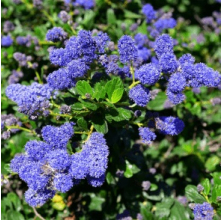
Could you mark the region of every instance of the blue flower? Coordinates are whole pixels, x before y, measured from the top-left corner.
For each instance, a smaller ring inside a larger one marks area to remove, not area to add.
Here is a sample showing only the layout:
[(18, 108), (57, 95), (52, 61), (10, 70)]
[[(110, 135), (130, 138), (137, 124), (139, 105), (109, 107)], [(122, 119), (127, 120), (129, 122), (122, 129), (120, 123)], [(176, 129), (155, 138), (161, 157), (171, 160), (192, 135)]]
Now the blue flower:
[(209, 203), (205, 202), (202, 204), (195, 204), (193, 211), (194, 216), (194, 220), (212, 220), (214, 215), (214, 211), (212, 206)]
[(135, 42), (137, 46), (140, 50), (141, 47), (142, 49), (143, 47), (147, 42), (148, 40), (147, 35), (141, 33), (137, 33), (134, 37)]
[(151, 64), (145, 64), (141, 66), (137, 71), (136, 69), (135, 75), (136, 77), (142, 84), (153, 85), (159, 80), (160, 76), (160, 70), (155, 65), (150, 63)]
[(149, 144), (154, 140), (156, 139), (156, 134), (153, 132), (147, 127), (140, 127), (139, 130), (139, 134), (142, 139), (142, 142), (148, 144)]
[(142, 59), (143, 61), (147, 61), (150, 57), (151, 55), (151, 51), (145, 47), (138, 49), (138, 57)]
[(1, 39), (1, 46), (4, 47), (10, 47), (12, 45), (13, 41), (11, 37), (9, 36), (2, 36)]
[(174, 93), (179, 93), (183, 91), (186, 85), (186, 80), (183, 74), (179, 72), (172, 74), (169, 80), (168, 86), (168, 90), (169, 90)]
[(59, 174), (56, 174), (53, 180), (53, 185), (56, 189), (57, 190), (64, 193), (65, 192), (66, 192), (72, 188), (74, 184), (72, 178), (70, 174), (61, 173), (57, 173)]
[(146, 20), (148, 24), (149, 23), (154, 19), (156, 18), (156, 12), (151, 4), (145, 4), (142, 8), (142, 13), (146, 16)]
[(61, 41), (67, 38), (67, 33), (60, 27), (55, 27), (49, 30), (48, 31), (46, 35), (46, 40), (49, 41), (56, 42)]
[(168, 34), (164, 34), (160, 36), (156, 39), (154, 47), (156, 53), (158, 57), (159, 58), (160, 58), (162, 54), (167, 53), (171, 53), (172, 55), (173, 51), (173, 40)]
[(163, 73), (173, 73), (177, 71), (178, 67), (178, 63), (176, 59), (176, 56), (172, 53), (168, 53), (170, 52), (162, 54), (159, 60), (159, 64), (161, 68)]
[(166, 93), (168, 97), (168, 98), (172, 103), (176, 105), (181, 103), (185, 100), (185, 96), (184, 94), (180, 92), (176, 93), (174, 93), (168, 89)]
[(141, 85), (138, 85), (136, 86), (131, 89), (130, 88), (129, 94), (129, 98), (133, 100), (138, 106), (145, 107), (150, 100), (150, 93), (148, 89)]
[(125, 35), (121, 37), (118, 42), (118, 48), (120, 56), (120, 60), (122, 63), (126, 63), (132, 61), (136, 59), (138, 55), (138, 51), (135, 45), (135, 41), (129, 36)]
[(170, 29), (175, 27), (176, 25), (176, 20), (173, 18), (168, 18), (166, 19), (160, 19), (155, 22), (154, 25), (157, 31), (161, 32), (160, 33), (165, 29)]
[(68, 49), (60, 48), (58, 49), (52, 49), (49, 54), (49, 58), (52, 64), (61, 66), (65, 66), (72, 60), (67, 50)]
[(156, 128), (157, 128), (159, 132), (165, 135), (177, 135), (182, 132), (185, 126), (183, 121), (181, 119), (170, 116), (171, 117), (162, 116), (155, 119)]
[(78, 4), (86, 9), (86, 10), (91, 8), (95, 6), (95, 4), (94, 0), (76, 0), (75, 5)]

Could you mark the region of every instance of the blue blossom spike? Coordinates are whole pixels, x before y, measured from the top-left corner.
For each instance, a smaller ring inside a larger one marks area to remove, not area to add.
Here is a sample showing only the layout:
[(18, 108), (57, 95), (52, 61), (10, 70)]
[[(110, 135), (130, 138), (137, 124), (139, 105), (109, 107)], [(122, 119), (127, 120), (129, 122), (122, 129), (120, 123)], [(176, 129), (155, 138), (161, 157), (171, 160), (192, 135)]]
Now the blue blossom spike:
[(48, 31), (46, 35), (46, 40), (49, 41), (56, 42), (61, 41), (67, 38), (67, 33), (60, 27), (55, 27), (49, 30)]
[(157, 128), (159, 132), (165, 135), (177, 135), (182, 132), (185, 126), (183, 121), (180, 119), (175, 117), (169, 116), (171, 117), (162, 116), (155, 119), (156, 128)]
[(59, 173), (54, 177), (53, 184), (54, 188), (59, 191), (64, 193), (65, 192), (66, 192), (72, 188), (74, 184), (72, 178), (70, 174), (60, 173)]
[(176, 59), (176, 56), (172, 53), (165, 53), (163, 54), (162, 54), (159, 60), (159, 64), (161, 68), (163, 73), (173, 73), (177, 71), (178, 67), (178, 63)]
[(194, 220), (212, 220), (214, 215), (214, 211), (212, 206), (209, 203), (205, 202), (202, 204), (195, 204), (193, 211), (194, 216)]
[(87, 180), (90, 185), (94, 187), (98, 187), (102, 185), (103, 185), (103, 184), (105, 180), (105, 174), (103, 174), (103, 175), (97, 178), (89, 176), (87, 176)]
[(154, 46), (154, 48), (158, 58), (160, 58), (162, 54), (167, 53), (173, 53), (173, 40), (168, 34), (164, 34), (160, 36), (156, 39)]
[(145, 107), (150, 100), (151, 96), (150, 97), (150, 93), (148, 89), (141, 85), (138, 85), (134, 87), (129, 91), (129, 98), (133, 100), (138, 106)]
[(160, 71), (155, 65), (150, 63), (151, 64), (145, 64), (140, 67), (135, 73), (136, 78), (143, 84), (152, 85), (153, 85), (159, 80), (161, 72)]
[(118, 42), (118, 48), (120, 56), (120, 61), (123, 63), (127, 63), (132, 61), (136, 59), (138, 55), (138, 51), (135, 45), (135, 41), (129, 36), (125, 35), (121, 37)]
[(139, 130), (139, 134), (142, 139), (142, 142), (146, 144), (149, 144), (156, 139), (156, 134), (153, 132), (147, 127), (140, 127)]
[(9, 36), (2, 36), (1, 41), (1, 46), (4, 47), (10, 47), (12, 45), (13, 41), (11, 37)]
[(144, 46), (148, 41), (147, 35), (141, 33), (137, 33), (134, 37), (135, 42), (136, 44), (139, 49), (143, 48)]
[(146, 20), (148, 24), (149, 23), (156, 18), (156, 12), (151, 4), (145, 4), (142, 9), (142, 13), (146, 16)]
[(169, 80), (168, 86), (168, 90), (169, 90), (174, 93), (179, 93), (183, 91), (186, 85), (186, 80), (183, 74), (179, 72), (172, 74)]

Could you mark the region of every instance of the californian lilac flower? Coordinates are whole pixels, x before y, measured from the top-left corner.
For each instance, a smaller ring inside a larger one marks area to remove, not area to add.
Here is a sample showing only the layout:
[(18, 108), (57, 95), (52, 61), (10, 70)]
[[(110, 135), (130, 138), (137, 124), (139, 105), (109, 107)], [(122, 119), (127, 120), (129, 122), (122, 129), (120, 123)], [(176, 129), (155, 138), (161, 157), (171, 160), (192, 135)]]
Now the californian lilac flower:
[(30, 159), (34, 161), (38, 161), (43, 160), (45, 155), (51, 150), (51, 146), (50, 145), (45, 143), (46, 142), (38, 141), (37, 141), (33, 140), (35, 141), (30, 141), (26, 143), (25, 148), (25, 150), (29, 156)]
[(9, 131), (5, 131), (1, 134), (1, 138), (4, 140), (6, 140), (10, 138), (11, 134), (11, 132)]
[(187, 54), (182, 55), (179, 59), (179, 62), (181, 65), (182, 66), (186, 64), (194, 64), (195, 60), (195, 59), (192, 55), (187, 53)]
[(194, 216), (194, 220), (212, 220), (214, 215), (214, 211), (212, 206), (209, 203), (205, 202), (202, 204), (195, 204), (194, 207), (193, 212)]
[(66, 66), (71, 60), (71, 58), (67, 50), (63, 48), (58, 48), (60, 49), (52, 49), (49, 54), (49, 58), (52, 64), (62, 66)]
[(178, 66), (178, 61), (177, 63), (176, 56), (172, 53), (165, 53), (163, 54), (162, 54), (159, 60), (159, 64), (161, 68), (163, 73), (173, 73), (177, 70)]
[(186, 80), (182, 73), (178, 72), (173, 74), (172, 74), (169, 80), (168, 86), (168, 90), (169, 90), (174, 93), (179, 93), (183, 91), (186, 85)]
[(70, 39), (66, 41), (66, 43), (65, 47), (67, 51), (68, 57), (69, 55), (72, 59), (76, 59), (80, 57), (80, 51), (79, 49), (80, 45), (78, 43), (78, 38), (74, 36), (73, 36), (69, 38)]
[(89, 69), (89, 68), (83, 61), (79, 59), (80, 60), (74, 60), (70, 62), (67, 66), (67, 70), (69, 74), (69, 77), (73, 79), (81, 77), (83, 77)]
[(80, 153), (76, 153), (71, 156), (71, 160), (72, 162), (69, 171), (73, 178), (78, 179), (82, 179), (86, 178), (86, 177), (88, 173), (88, 156), (89, 152), (87, 150), (83, 149)]
[(16, 38), (16, 42), (20, 45), (26, 46), (30, 46), (31, 44), (31, 36), (25, 36), (27, 37), (23, 36), (19, 36)]
[(60, 113), (62, 114), (66, 114), (71, 112), (71, 106), (66, 105), (62, 105), (60, 108)]
[(56, 42), (61, 41), (67, 38), (67, 33), (60, 27), (55, 27), (49, 30), (48, 31), (46, 35), (46, 40), (49, 41)]
[(134, 23), (130, 26), (129, 30), (132, 32), (136, 31), (138, 27), (138, 24), (136, 23)]
[(14, 24), (10, 21), (5, 21), (3, 25), (3, 31), (6, 33), (8, 33), (14, 30), (15, 28)]
[(204, 187), (200, 184), (197, 185), (197, 190), (198, 192), (202, 192), (204, 189)]
[(160, 58), (162, 54), (167, 53), (173, 53), (173, 40), (168, 34), (164, 34), (160, 36), (156, 39), (154, 47), (156, 53), (158, 57), (159, 58)]
[(25, 192), (25, 199), (28, 204), (33, 207), (40, 206), (44, 204), (47, 200), (54, 197), (55, 193), (55, 191), (54, 190), (46, 189), (46, 188), (38, 190), (37, 191), (30, 188)]
[[(6, 115), (2, 114), (1, 116), (1, 120), (2, 130), (3, 130), (5, 126), (21, 126), (22, 124), (14, 115), (10, 114)], [(19, 131), (20, 130), (16, 128), (12, 128), (8, 131), (6, 132), (8, 133), (4, 132), (4, 134), (2, 134), (2, 138), (5, 139), (7, 139), (6, 137), (8, 136), (10, 137), (10, 133), (15, 133)], [(5, 138), (3, 138), (4, 135), (5, 137)]]
[(139, 134), (142, 139), (142, 142), (146, 144), (149, 144), (156, 139), (156, 134), (153, 132), (147, 127), (140, 127), (139, 130)]
[(73, 181), (73, 180), (70, 174), (60, 173), (56, 174), (53, 180), (53, 184), (55, 188), (59, 191), (64, 193), (65, 192), (66, 192), (72, 188), (74, 184)]
[(135, 75), (136, 77), (142, 84), (153, 85), (159, 80), (160, 76), (160, 70), (155, 65), (150, 63), (151, 64), (145, 64), (141, 66), (137, 71), (136, 69)]
[(42, 130), (42, 136), (46, 143), (51, 144), (49, 145), (53, 147), (53, 149), (65, 149), (69, 139), (71, 138), (74, 133), (74, 131), (73, 126), (69, 123), (65, 123), (65, 124), (59, 127), (55, 127), (50, 125), (45, 126)]
[(124, 66), (124, 67), (118, 69), (118, 74), (122, 79), (128, 77), (128, 78), (132, 78), (132, 74), (130, 72), (130, 68), (128, 66)]
[(140, 110), (136, 110), (134, 113), (135, 118), (136, 117), (140, 117), (142, 113)]
[(184, 94), (180, 92), (181, 93), (174, 93), (168, 89), (166, 93), (168, 97), (169, 100), (175, 105), (182, 103), (185, 99), (186, 98)]
[(145, 107), (150, 100), (150, 93), (148, 89), (141, 85), (138, 85), (136, 86), (131, 89), (130, 88), (129, 94), (129, 98), (133, 100), (138, 106)]
[(138, 47), (139, 48), (143, 48), (143, 47), (147, 42), (148, 40), (147, 35), (140, 33), (139, 33), (135, 35), (134, 38), (135, 42)]
[(119, 220), (132, 220), (132, 216), (131, 218), (129, 211), (127, 210), (126, 209), (123, 213), (119, 214), (117, 214), (116, 219)]
[(31, 60), (31, 58), (22, 53), (18, 52), (16, 52), (13, 54), (13, 58), (18, 62), (20, 66), (26, 66), (29, 64), (27, 62)]
[(103, 134), (97, 132), (93, 132), (95, 133), (92, 133), (89, 139), (85, 144), (83, 148), (84, 149), (88, 152), (88, 175), (91, 177), (98, 178), (105, 174), (107, 168), (108, 158), (109, 152), (107, 144), (106, 146), (106, 141), (103, 136)]
[(1, 46), (4, 47), (10, 47), (12, 45), (13, 41), (11, 37), (9, 36), (2, 36), (1, 39)]
[(103, 185), (103, 184), (105, 180), (105, 174), (101, 175), (101, 176), (97, 178), (95, 177), (87, 176), (87, 180), (90, 185), (94, 187), (98, 187), (102, 185)]
[(165, 99), (167, 100), (164, 102), (164, 109), (169, 109), (174, 107), (174, 105), (169, 99)]
[(145, 47), (138, 49), (138, 57), (142, 59), (143, 61), (147, 61), (150, 57), (151, 55), (151, 51)]
[(95, 43), (96, 41), (96, 46), (99, 53), (104, 53), (105, 51), (106, 46), (107, 48), (108, 43), (110, 40), (109, 36), (105, 33), (101, 32), (100, 31), (97, 35), (97, 36), (94, 37)]
[[(48, 162), (51, 168), (61, 171), (67, 169), (70, 165), (71, 164), (70, 155), (68, 154), (66, 150), (62, 150), (58, 149), (57, 150), (53, 150), (47, 157)], [(67, 145), (63, 146), (66, 147), (66, 146)]]
[(29, 86), (27, 86), (19, 84), (13, 84), (9, 85), (6, 89), (6, 96), (12, 100), (12, 101), (16, 102), (19, 107), (19, 111), (30, 116), (34, 115), (38, 116), (44, 110), (45, 102), (49, 102), (48, 99), (53, 95), (53, 91), (49, 86), (48, 84), (44, 84), (44, 85), (36, 83), (33, 83)]
[(187, 198), (184, 196), (178, 196), (177, 199), (182, 205), (186, 206), (188, 202)]
[(74, 87), (76, 85), (76, 81), (70, 77), (70, 75), (67, 69), (63, 68), (61, 68), (55, 71), (50, 74), (49, 75), (47, 81), (49, 85), (52, 89), (56, 89), (61, 90), (68, 89)]
[(150, 91), (151, 100), (154, 100), (157, 96), (157, 94), (161, 91), (158, 89), (153, 89), (155, 90)]
[(155, 119), (156, 128), (157, 128), (159, 132), (165, 135), (177, 135), (183, 131), (184, 127), (185, 126), (183, 121), (181, 119), (170, 116), (171, 117), (162, 116)]
[(211, 102), (213, 106), (218, 105), (220, 105), (221, 103), (221, 98), (217, 97), (214, 98), (209, 101)]
[(32, 161), (32, 162), (24, 164), (23, 164), (19, 170), (19, 177), (27, 183), (28, 187), (32, 188), (34, 190), (39, 190), (47, 186), (49, 180), (49, 176), (45, 175), (42, 175), (41, 165), (38, 163)]
[(147, 23), (149, 23), (154, 19), (156, 18), (156, 12), (151, 4), (145, 4), (142, 9), (142, 13), (145, 15)]
[(66, 11), (62, 10), (62, 12), (61, 10), (58, 16), (62, 21), (62, 22), (66, 23), (70, 20), (70, 16)]
[(126, 63), (132, 61), (136, 59), (138, 55), (138, 53), (137, 49), (135, 45), (135, 41), (129, 36), (125, 35), (121, 37), (118, 42), (118, 48), (120, 56), (120, 60), (122, 63)]
[(136, 217), (137, 219), (138, 220), (143, 220), (144, 219), (142, 215), (139, 213), (138, 213)]
[(150, 189), (151, 185), (152, 184), (148, 181), (143, 181), (142, 184), (143, 191), (148, 191)]
[(74, 4), (77, 4), (85, 8), (86, 10), (94, 7), (95, 5), (95, 4), (94, 0), (76, 0), (76, 3)]
[(28, 163), (31, 162), (31, 158), (30, 160), (26, 155), (22, 154), (16, 154), (14, 158), (11, 160), (10, 164), (10, 168), (13, 172), (18, 173), (19, 173), (20, 170), (22, 166), (23, 165)]
[(176, 25), (176, 20), (173, 18), (170, 18), (166, 19), (160, 19), (155, 22), (154, 25), (157, 31), (158, 30), (160, 32), (161, 32), (165, 29), (167, 29), (174, 28)]
[(23, 72), (14, 70), (12, 70), (12, 74), (9, 76), (8, 80), (8, 84), (14, 84), (19, 82), (20, 78), (22, 78), (24, 76)]

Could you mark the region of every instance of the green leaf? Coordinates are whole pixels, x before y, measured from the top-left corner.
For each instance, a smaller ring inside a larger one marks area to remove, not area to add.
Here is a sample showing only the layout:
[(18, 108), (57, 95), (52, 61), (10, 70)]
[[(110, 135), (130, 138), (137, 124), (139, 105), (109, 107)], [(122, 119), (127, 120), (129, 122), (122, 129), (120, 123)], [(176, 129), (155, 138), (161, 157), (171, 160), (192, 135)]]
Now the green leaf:
[(10, 191), (7, 195), (7, 199), (12, 202), (16, 211), (20, 211), (21, 209), (21, 202), (19, 198), (15, 193), (11, 192)]
[(107, 11), (107, 21), (108, 25), (112, 25), (116, 24), (116, 20), (117, 22), (115, 14), (113, 9), (109, 8)]
[(118, 103), (116, 102), (120, 101), (121, 97), (122, 98), (124, 91), (124, 89), (123, 88), (119, 88), (115, 90), (114, 91), (111, 97), (111, 102), (114, 103)]
[(78, 102), (79, 103), (75, 103), (71, 106), (72, 110), (74, 110), (78, 111), (84, 109), (84, 105), (83, 104)]
[(221, 185), (215, 185), (212, 190), (212, 202), (214, 203), (218, 203), (217, 198), (219, 196), (221, 196)]
[(105, 199), (100, 197), (98, 197), (94, 194), (92, 194), (90, 198), (91, 198), (91, 201), (89, 206), (89, 210), (92, 211), (102, 211), (102, 205), (105, 201)]
[(171, 213), (169, 218), (167, 219), (170, 220), (189, 220), (190, 218), (189, 214), (185, 209), (179, 202), (175, 201), (175, 202), (171, 209)]
[(109, 171), (106, 175), (106, 180), (108, 184), (115, 184), (115, 182), (114, 178), (110, 172)]
[(209, 179), (205, 179), (202, 183), (202, 186), (204, 187), (204, 191), (203, 189), (205, 195), (208, 195), (210, 193), (211, 185)]
[(93, 97), (97, 99), (97, 100), (102, 99), (104, 99), (106, 95), (106, 91), (104, 87), (104, 86), (101, 85), (101, 83), (96, 83), (94, 88), (94, 92)]
[(164, 93), (166, 92), (159, 92), (154, 100), (152, 100), (147, 104), (147, 108), (150, 110), (159, 111), (164, 109), (164, 104), (167, 98), (166, 94)]
[(78, 126), (84, 130), (87, 130), (88, 128), (87, 121), (82, 117), (80, 117), (77, 121)]
[(112, 95), (115, 90), (119, 88), (123, 88), (123, 84), (121, 79), (119, 78), (113, 78), (113, 79), (107, 82), (105, 86), (106, 91), (109, 99), (111, 100)]
[(19, 220), (25, 220), (24, 216), (20, 213), (16, 211), (12, 210), (9, 210), (7, 213), (7, 220), (16, 220), (14, 219)]
[(169, 198), (166, 199), (160, 203), (158, 203), (156, 204), (156, 208), (155, 215), (161, 219), (165, 217), (168, 217), (170, 214), (170, 209), (173, 204), (174, 204), (174, 200)]
[(132, 116), (130, 110), (129, 110), (122, 108), (118, 108), (117, 110), (120, 116), (124, 118), (125, 120), (129, 120)]
[(124, 176), (127, 178), (129, 178), (133, 176), (133, 174), (135, 174), (139, 172), (140, 170), (135, 164), (131, 164), (130, 162), (126, 160), (126, 169), (124, 173)]
[(96, 16), (95, 12), (91, 10), (87, 10), (87, 13), (84, 13), (84, 18), (82, 22), (82, 23), (86, 28), (90, 29), (93, 25), (95, 16)]
[(142, 18), (142, 15), (138, 13), (134, 13), (128, 10), (125, 10), (124, 8), (124, 16), (127, 18), (133, 19), (133, 18), (137, 19), (138, 18)]
[(206, 200), (203, 196), (198, 193), (197, 188), (196, 186), (192, 185), (188, 185), (185, 189), (185, 194), (189, 201), (190, 200), (191, 202), (200, 203), (206, 202)]
[(205, 164), (205, 167), (208, 169), (206, 170), (213, 171), (214, 171), (216, 167), (220, 162), (220, 158), (217, 156), (215, 155), (209, 158), (208, 159)]
[(91, 94), (89, 95), (93, 96), (93, 90), (90, 85), (87, 81), (81, 81), (83, 80), (79, 81), (78, 81), (76, 85), (76, 89), (79, 94), (83, 96), (85, 96), (85, 94)]
[(101, 117), (93, 117), (91, 122), (92, 122), (93, 125), (97, 132), (99, 132), (105, 134), (108, 132), (108, 126), (106, 121)]
[(86, 102), (82, 100), (83, 101), (81, 101), (84, 107), (94, 111), (97, 110), (98, 106), (94, 103), (88, 102)]

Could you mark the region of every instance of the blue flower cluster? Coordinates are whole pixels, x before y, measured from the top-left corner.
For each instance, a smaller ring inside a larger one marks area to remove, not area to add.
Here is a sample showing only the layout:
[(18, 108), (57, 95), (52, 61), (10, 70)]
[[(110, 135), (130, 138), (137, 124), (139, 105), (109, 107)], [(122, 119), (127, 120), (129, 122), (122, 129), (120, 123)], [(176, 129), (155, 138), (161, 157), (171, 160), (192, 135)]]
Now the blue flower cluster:
[(89, 69), (90, 65), (94, 60), (99, 58), (104, 53), (108, 43), (110, 39), (106, 33), (99, 32), (97, 36), (92, 36), (91, 32), (83, 30), (79, 32), (77, 37), (71, 37), (66, 43), (65, 48), (58, 48), (60, 49), (55, 48), (50, 51), (50, 61), (54, 64), (60, 66), (61, 68), (49, 74), (48, 79), (48, 83), (51, 88), (56, 89), (62, 90), (70, 88), (74, 86), (76, 82), (76, 78), (84, 77)]
[(81, 6), (85, 8), (87, 10), (94, 7), (95, 5), (95, 1), (93, 0), (77, 0), (73, 2), (72, 0), (64, 0), (65, 4), (72, 4), (74, 6)]
[(60, 127), (48, 126), (43, 127), (42, 132), (42, 136), (45, 142), (39, 141), (30, 141), (25, 144), (25, 153), (16, 155), (10, 164), (11, 170), (19, 174), (20, 178), (26, 182), (29, 188), (26, 192), (25, 195), (26, 200), (29, 205), (34, 207), (43, 205), (47, 200), (53, 198), (56, 192), (56, 191), (65, 192), (69, 190), (75, 185), (79, 183), (81, 179), (87, 178), (89, 184), (95, 187), (102, 185), (105, 179), (105, 172), (107, 168), (109, 150), (104, 138), (102, 134), (96, 132), (91, 134), (91, 135), (87, 142), (85, 143), (81, 152), (69, 155), (66, 147), (69, 140), (74, 135), (73, 123), (66, 123)]
[(194, 64), (195, 60), (193, 56), (189, 54), (185, 54), (177, 60), (176, 56), (174, 55), (173, 48), (173, 40), (168, 34), (164, 34), (156, 39), (155, 44), (155, 51), (159, 60), (159, 66), (161, 70), (169, 79), (167, 91), (167, 95), (170, 101), (174, 104), (179, 104), (185, 99), (185, 95), (182, 93), (185, 87), (189, 86), (193, 88), (197, 88), (202, 86), (213, 87), (217, 87), (221, 81), (221, 77), (219, 73), (211, 68), (202, 63), (198, 63)]
[(156, 134), (153, 132), (147, 127), (140, 127), (139, 130), (139, 134), (142, 139), (143, 143), (148, 144), (149, 144), (156, 139)]
[(8, 35), (9, 36), (2, 36), (1, 39), (1, 46), (4, 47), (10, 47), (11, 46), (13, 42), (12, 38)]
[(175, 19), (171, 17), (172, 15), (171, 13), (167, 13), (163, 14), (162, 13), (160, 10), (156, 12), (151, 4), (145, 4), (142, 8), (142, 12), (145, 16), (146, 18), (146, 22), (149, 24), (152, 24), (152, 26), (150, 25), (148, 27), (148, 31), (150, 32), (150, 36), (154, 38), (155, 38), (161, 34), (165, 29), (171, 29), (175, 27), (177, 23)]
[(150, 100), (151, 97), (150, 94), (149, 90), (145, 87), (141, 85), (138, 85), (136, 86), (131, 89), (130, 88), (129, 94), (129, 98), (133, 100), (138, 106), (145, 107)]
[(67, 33), (60, 27), (55, 27), (49, 30), (48, 31), (46, 35), (46, 40), (49, 41), (56, 42), (61, 41), (67, 38)]
[(193, 212), (194, 216), (194, 220), (212, 220), (214, 215), (213, 207), (209, 204), (210, 203), (205, 202), (202, 204), (195, 204), (194, 207)]
[(43, 113), (43, 115), (48, 115), (49, 111), (48, 112), (49, 104), (49, 100), (53, 95), (53, 89), (49, 87), (48, 83), (43, 85), (37, 83), (33, 83), (29, 86), (27, 86), (19, 84), (13, 84), (9, 85), (6, 89), (6, 96), (13, 101), (16, 102), (19, 107), (19, 111), (30, 116), (33, 118), (37, 117)]
[(175, 117), (169, 116), (171, 117), (161, 116), (155, 118), (155, 126), (159, 133), (166, 135), (177, 135), (182, 132), (185, 126), (183, 121), (180, 119)]

